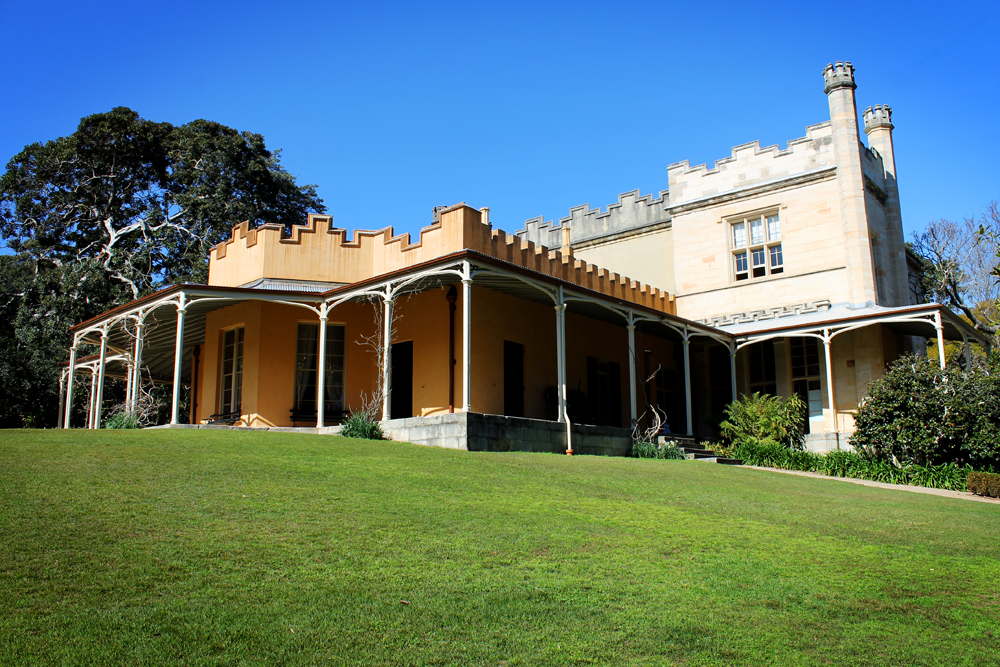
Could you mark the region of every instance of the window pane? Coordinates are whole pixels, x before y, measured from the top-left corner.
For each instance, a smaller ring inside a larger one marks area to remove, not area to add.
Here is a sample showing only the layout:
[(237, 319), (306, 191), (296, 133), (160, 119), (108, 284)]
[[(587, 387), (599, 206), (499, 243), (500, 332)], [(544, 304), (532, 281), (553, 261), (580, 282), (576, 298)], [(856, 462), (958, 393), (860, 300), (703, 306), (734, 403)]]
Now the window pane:
[(746, 228), (744, 222), (733, 223), (733, 236), (734, 248), (746, 247)]
[(319, 327), (318, 323), (298, 323), (294, 407), (297, 411), (309, 413), (316, 409), (316, 373), (318, 354), (318, 335)]
[(767, 223), (767, 227), (768, 239), (771, 241), (775, 241), (780, 240), (780, 224), (778, 215), (774, 215), (766, 217)]
[(760, 244), (764, 242), (763, 231), (763, 224), (762, 219), (758, 218), (750, 221), (751, 245)]
[(222, 374), (220, 381), (220, 409), (222, 413), (240, 412), (243, 359), (244, 330), (242, 327), (224, 332), (223, 337), (223, 351)]
[(765, 253), (764, 249), (756, 249), (752, 251), (753, 266), (756, 267), (764, 266), (765, 262)]
[(747, 252), (739, 252), (734, 255), (735, 260), (736, 276), (737, 280), (742, 280), (748, 277), (747, 273), (748, 269), (747, 260)]
[(771, 273), (781, 273), (783, 270), (783, 258), (781, 244), (769, 247), (770, 255)]

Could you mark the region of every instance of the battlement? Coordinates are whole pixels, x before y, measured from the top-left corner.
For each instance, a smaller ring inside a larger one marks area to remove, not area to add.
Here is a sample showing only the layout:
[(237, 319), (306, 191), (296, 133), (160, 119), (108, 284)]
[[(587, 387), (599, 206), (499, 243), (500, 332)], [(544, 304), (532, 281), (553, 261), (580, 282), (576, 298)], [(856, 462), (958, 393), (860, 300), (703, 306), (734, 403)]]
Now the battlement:
[(823, 72), (825, 83), (824, 91), (828, 94), (835, 90), (842, 88), (849, 88), (853, 90), (857, 88), (854, 78), (854, 66), (849, 62), (838, 62), (827, 65)]
[(603, 212), (600, 208), (591, 209), (587, 203), (570, 209), (570, 215), (559, 219), (558, 225), (539, 217), (525, 221), (525, 228), (515, 233), (522, 239), (551, 247), (562, 247), (564, 230), (569, 229), (570, 243), (575, 244), (653, 226), (662, 226), (670, 222), (670, 216), (666, 214), (665, 207), (669, 199), (668, 190), (661, 191), (657, 197), (650, 195), (641, 195), (639, 190), (619, 194), (617, 203), (609, 205)]
[(867, 134), (876, 129), (883, 128), (890, 130), (894, 128), (891, 122), (891, 108), (887, 105), (876, 105), (868, 107), (863, 113), (864, 123), (864, 129)]
[(395, 235), (391, 227), (375, 231), (356, 230), (352, 238), (346, 229), (333, 228), (331, 216), (309, 215), (306, 224), (292, 226), (288, 235), (280, 225), (266, 225), (253, 229), (245, 222), (233, 228), (230, 238), (214, 247), (210, 255), (209, 285), (244, 286), (265, 279), (350, 284), (426, 262), (464, 250), (472, 250), (619, 299), (669, 314), (675, 314), (675, 301), (669, 293), (546, 247), (491, 227), (485, 211), (459, 204), (438, 210), (437, 221), (420, 231), (418, 240), (412, 241), (409, 234)]
[(670, 191), (670, 209), (699, 198), (724, 192), (737, 190), (814, 172), (835, 165), (832, 125), (829, 121), (806, 127), (806, 136), (789, 141), (785, 150), (775, 145), (762, 148), (758, 141), (735, 146), (730, 156), (716, 161), (710, 169), (705, 163), (692, 167), (687, 159), (667, 166)]
[[(762, 148), (757, 140), (733, 147), (731, 156), (714, 161), (712, 168), (707, 167), (707, 162), (691, 167), (689, 159), (667, 165), (668, 174), (681, 175), (693, 174), (697, 172), (707, 176), (719, 173), (735, 163), (745, 162), (754, 158), (773, 159), (816, 152), (832, 144), (830, 120), (806, 127), (806, 136), (789, 141), (785, 149), (780, 149), (778, 145), (773, 145)], [(671, 199), (671, 204), (676, 203)]]

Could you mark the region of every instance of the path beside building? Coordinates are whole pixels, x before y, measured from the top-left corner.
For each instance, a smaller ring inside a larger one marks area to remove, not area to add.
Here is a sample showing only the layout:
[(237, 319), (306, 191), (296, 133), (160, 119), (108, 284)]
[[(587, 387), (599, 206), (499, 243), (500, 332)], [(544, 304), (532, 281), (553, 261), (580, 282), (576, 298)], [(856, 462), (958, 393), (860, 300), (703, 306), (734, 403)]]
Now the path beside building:
[(1000, 499), (979, 496), (969, 492), (955, 491), (942, 489), (921, 487), (909, 485), (900, 485), (853, 478), (838, 477), (812, 472), (788, 470), (756, 466), (741, 466), (747, 469), (781, 473), (808, 477), (832, 480), (879, 488), (907, 491), (917, 493), (996, 504), (1000, 504)]

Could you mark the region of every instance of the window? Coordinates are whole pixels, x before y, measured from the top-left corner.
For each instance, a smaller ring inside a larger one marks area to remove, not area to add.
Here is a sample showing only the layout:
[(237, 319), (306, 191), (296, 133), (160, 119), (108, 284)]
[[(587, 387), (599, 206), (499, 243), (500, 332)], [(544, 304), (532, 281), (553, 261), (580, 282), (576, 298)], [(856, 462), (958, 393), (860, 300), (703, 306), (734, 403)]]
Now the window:
[(733, 246), (733, 263), (735, 270), (735, 280), (739, 281), (779, 274), (784, 272), (780, 222), (778, 213), (742, 217), (738, 220), (731, 221)]
[[(319, 323), (298, 323), (294, 408), (296, 413), (315, 414), (317, 405), (317, 372), (319, 329)], [(328, 415), (344, 410), (344, 325), (327, 325), (324, 389), (324, 412)]]
[(777, 395), (775, 355), (774, 340), (768, 340), (748, 346), (749, 386), (751, 393), (759, 392), (763, 394)]
[(220, 386), (220, 404), (219, 413), (224, 414), (240, 413), (243, 363), (244, 327), (235, 328), (223, 332), (223, 356)]
[(790, 344), (793, 390), (797, 394), (808, 404), (808, 419), (806, 423), (806, 432), (809, 432), (809, 421), (823, 417), (822, 394), (820, 372), (820, 361), (819, 342), (811, 338), (789, 338)]

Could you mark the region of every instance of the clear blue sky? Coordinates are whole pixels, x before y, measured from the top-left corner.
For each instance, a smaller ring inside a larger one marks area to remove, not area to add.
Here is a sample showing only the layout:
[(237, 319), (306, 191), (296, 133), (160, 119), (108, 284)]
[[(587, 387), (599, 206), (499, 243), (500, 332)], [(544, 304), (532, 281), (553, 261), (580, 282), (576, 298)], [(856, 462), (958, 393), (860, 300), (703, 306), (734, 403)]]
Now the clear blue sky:
[(270, 148), (283, 148), (283, 164), (303, 183), (316, 183), (338, 226), (415, 231), (430, 221), (430, 207), (464, 201), (475, 207), (490, 206), (494, 225), (513, 232), (529, 217), (559, 218), (575, 205), (608, 206), (620, 193), (638, 188), (645, 194), (667, 189), (666, 165), (686, 158), (695, 164), (729, 156), (731, 146), (757, 139), (765, 146), (803, 136), (805, 126), (829, 119), (820, 71), (827, 62), (850, 59), (856, 67), (858, 110), (881, 102), (892, 106), (902, 208), (908, 236), (931, 219), (975, 215), (1000, 194), (1000, 48), (1000, 3), (628, 3), (424, 3), (70, 2), (0, 0), (0, 159), (4, 164), (26, 144), (72, 133), (81, 117), (124, 104), (150, 119), (181, 124), (200, 117), (263, 134)]

